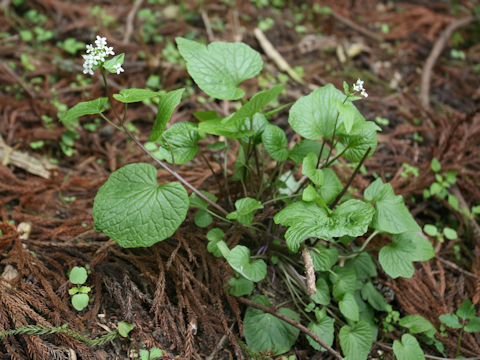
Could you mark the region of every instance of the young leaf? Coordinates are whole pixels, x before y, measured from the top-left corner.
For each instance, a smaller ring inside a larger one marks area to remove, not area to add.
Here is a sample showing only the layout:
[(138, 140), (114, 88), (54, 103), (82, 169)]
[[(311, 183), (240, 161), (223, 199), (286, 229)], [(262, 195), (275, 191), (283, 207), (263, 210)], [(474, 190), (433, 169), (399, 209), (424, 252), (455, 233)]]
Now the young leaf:
[(263, 209), (263, 205), (259, 201), (252, 198), (246, 197), (236, 201), (235, 204), (236, 211), (232, 212), (227, 215), (227, 219), (237, 219), (241, 223), (245, 225), (250, 225), (253, 220), (254, 212), (259, 209)]
[(194, 222), (198, 227), (203, 228), (207, 227), (212, 223), (213, 219), (211, 215), (206, 211), (202, 209), (199, 209), (195, 214), (194, 218)]
[(87, 273), (86, 269), (83, 267), (79, 267), (75, 266), (70, 272), (69, 277), (70, 282), (73, 284), (80, 285), (85, 283), (88, 276)]
[(131, 103), (138, 102), (160, 95), (160, 92), (154, 91), (148, 89), (134, 88), (126, 89), (120, 90), (119, 94), (113, 94), (113, 98), (123, 103)]
[(93, 213), (95, 230), (103, 232), (117, 242), (121, 247), (148, 247), (171, 236), (185, 219), (189, 203), (188, 195), (182, 184), (175, 182), (169, 183), (159, 186), (157, 180), (157, 170), (152, 165), (144, 163), (136, 163), (127, 165), (112, 173), (107, 181), (99, 190), (94, 200)]
[(354, 295), (350, 292), (346, 292), (343, 296), (341, 300), (339, 300), (339, 307), (340, 311), (346, 318), (356, 322), (357, 321), (359, 320), (359, 309), (356, 301)]
[[(272, 355), (278, 355), (289, 351), (297, 339), (300, 331), (297, 328), (274, 316), (252, 307), (248, 307), (246, 311), (243, 324), (245, 337), (248, 347), (254, 351), (266, 353), (272, 351)], [(287, 308), (279, 308), (278, 312), (296, 321), (300, 320), (298, 314)], [(271, 306), (267, 297), (263, 295), (257, 295), (252, 300), (265, 306)]]
[(198, 111), (193, 113), (193, 116), (200, 122), (208, 120), (218, 119), (220, 118), (217, 112), (213, 110), (210, 110), (206, 111)]
[(474, 318), (476, 314), (475, 308), (471, 301), (469, 299), (465, 299), (457, 310), (456, 315), (464, 320), (469, 320)]
[(362, 159), (368, 148), (371, 148), (367, 158), (373, 155), (378, 143), (377, 136), (377, 131), (382, 130), (373, 121), (359, 121), (354, 124), (350, 132), (351, 133), (339, 133), (338, 136), (337, 151), (342, 152), (346, 147), (346, 149), (343, 153), (343, 157), (353, 162), (358, 162)]
[(310, 237), (323, 238), (341, 237), (345, 235), (356, 236), (362, 235), (366, 232), (374, 212), (373, 206), (360, 200), (353, 199), (345, 202), (340, 205), (330, 214), (322, 207), (317, 206), (315, 203), (299, 201), (289, 205), (275, 215), (274, 219), (275, 223), (290, 227), (285, 234), (287, 245), (291, 251), (297, 252), (301, 242)]
[(74, 295), (78, 293), (79, 293), (79, 288), (75, 287), (74, 287), (70, 289), (69, 289), (68, 293), (70, 294), (68, 295)]
[[(162, 145), (155, 154), (161, 159), (165, 159), (168, 163), (183, 164), (191, 160), (195, 156), (198, 151), (198, 143), (199, 137), (198, 132), (191, 128), (192, 123), (186, 122), (177, 122), (170, 127), (159, 139), (159, 141)], [(173, 160), (172, 157), (172, 151), (173, 153)]]
[(218, 249), (217, 244), (220, 241), (222, 241), (224, 234), (223, 230), (219, 228), (212, 228), (207, 234), (208, 243), (207, 246), (207, 250), (211, 253), (216, 257), (222, 257), (222, 252)]
[[(195, 193), (192, 192), (189, 199), (190, 203), (190, 207), (195, 208), (203, 209), (207, 209), (210, 204), (205, 200), (201, 198)], [(217, 202), (218, 198), (215, 195), (203, 190), (200, 190), (201, 194), (202, 193), (208, 198), (214, 202)]]
[(392, 244), (384, 247), (380, 250), (378, 258), (383, 269), (387, 274), (393, 278), (401, 277), (410, 278), (414, 272), (414, 267), (412, 263), (415, 252), (411, 242), (407, 241), (402, 241), (397, 238), (393, 238)]
[(410, 278), (414, 272), (413, 261), (427, 261), (435, 255), (432, 245), (425, 239), (419, 235), (414, 233), (404, 233), (402, 234), (397, 234), (392, 237), (392, 244), (387, 246), (382, 247), (379, 253), (379, 262), (386, 273), (393, 278), (400, 277)]
[(154, 360), (158, 358), (163, 357), (163, 352), (160, 348), (154, 347), (150, 349), (149, 358), (148, 360)]
[(74, 294), (71, 300), (73, 306), (77, 311), (81, 311), (88, 306), (89, 298), (88, 294), (80, 293)]
[(468, 324), (464, 327), (465, 331), (472, 333), (479, 332), (480, 330), (480, 317), (476, 317), (476, 316), (474, 317), (468, 321)]
[(237, 111), (230, 117), (226, 118), (221, 122), (226, 123), (236, 123), (250, 117), (259, 112), (269, 103), (278, 97), (278, 96), (284, 89), (282, 85), (277, 85), (272, 88), (267, 90), (261, 91), (256, 94), (246, 103)]
[(133, 325), (127, 322), (121, 321), (118, 324), (118, 331), (120, 335), (121, 336), (126, 338), (133, 329)]
[(223, 240), (217, 242), (217, 246), (220, 251), (231, 267), (236, 271), (247, 279), (254, 282), (258, 282), (264, 279), (266, 275), (267, 269), (266, 263), (262, 260), (256, 260), (250, 263), (250, 249), (244, 246), (240, 245), (235, 246), (232, 250), (229, 250), (225, 242)]
[(375, 181), (365, 190), (364, 195), (365, 199), (369, 201), (375, 202), (375, 215), (373, 218), (371, 226), (377, 230), (387, 232), (393, 234), (397, 234), (407, 232), (420, 232), (421, 229), (416, 222), (404, 204), (403, 198), (400, 195), (396, 196), (391, 185), (383, 183), (380, 178)]
[(373, 336), (369, 324), (362, 320), (360, 320), (351, 327), (346, 325), (341, 328), (339, 333), (340, 345), (343, 352), (347, 360), (366, 360), (373, 342)]
[(333, 170), (329, 168), (323, 168), (322, 171), (324, 175), (324, 181), (323, 185), (319, 188), (319, 192), (321, 196), (324, 200), (326, 204), (332, 203), (337, 196), (342, 192), (343, 186), (341, 182)]
[(354, 269), (346, 269), (342, 267), (336, 266), (334, 272), (330, 274), (330, 279), (333, 284), (333, 288), (332, 291), (333, 295), (336, 300), (340, 300), (344, 294), (349, 293), (354, 293), (356, 289), (357, 281), (356, 274)]
[(67, 128), (72, 129), (79, 125), (76, 120), (80, 117), (86, 115), (98, 114), (102, 113), (105, 109), (104, 105), (108, 102), (108, 98), (104, 97), (101, 97), (96, 99), (84, 102), (78, 103), (61, 116), (60, 115), (60, 120)]
[(404, 317), (399, 320), (399, 325), (408, 328), (411, 333), (414, 334), (421, 333), (425, 333), (428, 337), (433, 338), (436, 332), (436, 330), (433, 324), (422, 316), (415, 314), (409, 315)]
[(458, 318), (455, 314), (447, 313), (448, 314), (443, 314), (439, 316), (439, 320), (447, 326), (452, 328), (457, 329), (462, 328), (463, 325), (460, 323)]
[(281, 162), (287, 160), (289, 154), (289, 150), (287, 149), (288, 143), (285, 133), (281, 128), (275, 125), (268, 124), (263, 131), (262, 136), (262, 142), (265, 149), (270, 156), (275, 160)]
[(380, 293), (369, 280), (362, 288), (361, 291), (362, 298), (368, 302), (375, 310), (380, 311), (387, 311), (387, 304), (384, 298)]
[(341, 120), (344, 126), (346, 135), (347, 134), (349, 134), (355, 121), (355, 119), (358, 115), (355, 107), (351, 106), (349, 106), (350, 104), (346, 104), (341, 101), (336, 100), (336, 103), (337, 109), (339, 113), (339, 120)]
[[(297, 100), (290, 110), (288, 121), (293, 130), (305, 138), (313, 140), (324, 138), (331, 139), (333, 132), (338, 112), (336, 104), (337, 100), (342, 102), (345, 100), (345, 96), (341, 91), (336, 89), (331, 83), (327, 85), (317, 89), (310, 94)], [(346, 106), (353, 107), (357, 115), (361, 117), (361, 115), (352, 103), (347, 103)], [(338, 121), (337, 127), (341, 124)]]
[(245, 80), (255, 76), (263, 69), (263, 62), (260, 54), (244, 43), (236, 43), (214, 42), (207, 46), (194, 41), (179, 37), (176, 40), (180, 54), (186, 60), (188, 72), (198, 86), (209, 95), (217, 99), (234, 100), (242, 98), (246, 93), (237, 86)]
[(181, 88), (176, 90), (171, 91), (165, 94), (159, 99), (157, 115), (153, 127), (152, 132), (149, 138), (150, 141), (158, 141), (161, 137), (162, 134), (176, 107), (180, 104), (182, 95), (185, 89)]
[(318, 243), (315, 247), (308, 249), (313, 261), (315, 271), (329, 271), (336, 263), (338, 259), (338, 252), (337, 248), (333, 247), (332, 248), (328, 248)]
[[(315, 323), (311, 322), (308, 327), (311, 331), (321, 339), (328, 345), (330, 346), (333, 344), (334, 336), (334, 324), (335, 320), (325, 315), (320, 321)], [(324, 351), (327, 350), (318, 343), (311, 338), (312, 337), (306, 336), (309, 343), (315, 350), (320, 351)]]
[(330, 296), (330, 290), (329, 286), (327, 282), (324, 278), (321, 277), (317, 279), (316, 284), (316, 293), (310, 295), (310, 299), (316, 303), (319, 304), (323, 305), (327, 305), (329, 304), (331, 299)]
[(198, 124), (198, 131), (201, 133), (205, 133), (220, 136), (224, 136), (230, 139), (236, 139), (241, 138), (245, 136), (251, 136), (255, 133), (251, 130), (243, 130), (238, 126), (234, 123), (230, 124), (223, 124), (221, 119), (220, 118), (216, 119), (207, 120), (203, 121)]
[(103, 67), (108, 71), (111, 73), (117, 73), (117, 68), (116, 70), (115, 65), (123, 65), (124, 61), (124, 58), (125, 54), (123, 53), (121, 53), (108, 60), (103, 63)]
[(248, 295), (253, 291), (254, 287), (254, 285), (252, 281), (242, 277), (238, 278), (232, 277), (228, 282), (229, 286), (229, 290), (228, 291), (231, 295), (239, 297), (239, 296), (243, 296)]
[(322, 170), (317, 168), (318, 157), (314, 153), (310, 153), (303, 159), (302, 166), (302, 174), (308, 177), (315, 185), (319, 186), (323, 185), (324, 181), (324, 175)]
[(441, 165), (439, 161), (434, 157), (432, 160), (431, 165), (431, 169), (436, 173), (438, 173), (441, 169)]
[(354, 268), (357, 276), (357, 279), (363, 282), (368, 278), (377, 276), (376, 265), (371, 256), (368, 252), (362, 252), (352, 259), (347, 259), (344, 266), (346, 269)]
[(402, 337), (402, 342), (395, 340), (393, 344), (393, 350), (395, 355), (398, 360), (425, 360), (424, 354), (417, 340), (412, 335), (408, 334), (404, 334)]

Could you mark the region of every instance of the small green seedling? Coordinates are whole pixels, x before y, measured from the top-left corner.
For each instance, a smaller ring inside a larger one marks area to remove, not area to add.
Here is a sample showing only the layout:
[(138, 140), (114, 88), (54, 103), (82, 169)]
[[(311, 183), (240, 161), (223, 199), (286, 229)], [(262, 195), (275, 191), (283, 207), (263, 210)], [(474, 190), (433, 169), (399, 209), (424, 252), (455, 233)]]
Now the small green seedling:
[(123, 337), (128, 338), (129, 334), (133, 329), (133, 325), (127, 322), (122, 321), (118, 323), (118, 333)]
[(85, 283), (88, 276), (87, 271), (84, 267), (74, 267), (70, 272), (69, 279), (71, 283), (77, 285), (69, 290), (69, 293), (72, 297), (71, 301), (74, 308), (79, 311), (83, 310), (84, 308), (88, 306), (89, 298), (88, 294), (91, 290), (91, 288), (87, 286), (80, 286)]
[(144, 350), (146, 349), (140, 350), (139, 355), (140, 360), (153, 360), (158, 358), (163, 357), (163, 352), (160, 348), (154, 347), (149, 350)]
[(455, 329), (460, 329), (457, 344), (457, 352), (456, 356), (458, 357), (460, 353), (461, 342), (463, 335), (464, 331), (471, 333), (478, 332), (480, 331), (480, 317), (476, 316), (476, 311), (474, 306), (469, 299), (465, 299), (457, 310), (455, 314), (450, 313), (444, 314), (439, 316), (439, 320), (448, 327)]
[(449, 240), (457, 240), (458, 236), (457, 231), (449, 227), (444, 227), (443, 231), (441, 231), (434, 225), (430, 224), (426, 224), (423, 229), (424, 233), (430, 236), (435, 237), (436, 237), (439, 242), (443, 243), (445, 237)]

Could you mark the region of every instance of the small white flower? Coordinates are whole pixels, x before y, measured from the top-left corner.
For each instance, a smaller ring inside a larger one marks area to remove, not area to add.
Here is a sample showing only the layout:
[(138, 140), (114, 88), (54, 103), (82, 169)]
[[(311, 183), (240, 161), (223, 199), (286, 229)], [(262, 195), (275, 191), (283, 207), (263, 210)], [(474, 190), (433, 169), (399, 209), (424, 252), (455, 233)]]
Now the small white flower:
[[(84, 67), (83, 73), (93, 75), (93, 67), (104, 63), (106, 59), (109, 55), (114, 55), (113, 47), (108, 47), (106, 37), (102, 37), (97, 35), (95, 42), (95, 48), (92, 44), (86, 45), (86, 51), (87, 55), (81, 55), (84, 59), (83, 69)], [(121, 64), (115, 68), (118, 74), (123, 71), (125, 71), (121, 68)]]
[(121, 74), (119, 73), (124, 72), (124, 69), (123, 69), (121, 64), (117, 64), (113, 66), (114, 70), (118, 73), (116, 74)]
[(368, 97), (368, 95), (366, 91), (363, 86), (364, 82), (363, 80), (357, 79), (357, 81), (354, 85), (353, 83), (353, 90), (356, 92), (360, 92), (362, 96), (367, 97)]

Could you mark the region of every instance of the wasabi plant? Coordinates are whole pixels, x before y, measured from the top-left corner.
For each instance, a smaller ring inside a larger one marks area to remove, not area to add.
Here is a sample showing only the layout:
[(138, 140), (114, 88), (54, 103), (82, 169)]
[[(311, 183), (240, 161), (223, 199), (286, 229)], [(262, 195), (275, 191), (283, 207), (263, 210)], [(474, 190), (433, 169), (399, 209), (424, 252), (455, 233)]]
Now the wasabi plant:
[(76, 286), (69, 289), (69, 294), (72, 296), (71, 301), (73, 306), (76, 310), (80, 311), (87, 307), (90, 299), (88, 294), (91, 290), (91, 288), (87, 286), (82, 286), (86, 281), (88, 276), (87, 271), (84, 267), (79, 267), (75, 266), (70, 272), (69, 277), (70, 282)]
[[(328, 350), (338, 358), (343, 357), (331, 347), (336, 337), (345, 358), (365, 360), (378, 334), (379, 319), (387, 314), (388, 304), (373, 282), (378, 273), (376, 257), (381, 270), (393, 278), (412, 276), (415, 270), (413, 262), (429, 260), (435, 255), (432, 246), (406, 207), (403, 198), (395, 194), (391, 186), (380, 178), (371, 183), (361, 195), (350, 192), (349, 187), (365, 160), (372, 156), (377, 146), (377, 133), (380, 129), (375, 122), (366, 120), (353, 103), (368, 95), (360, 78), (352, 87), (344, 82), (342, 91), (330, 84), (319, 88), (291, 104), (277, 106), (284, 88), (280, 84), (249, 97), (239, 84), (260, 74), (264, 65), (261, 55), (244, 43), (214, 42), (208, 45), (177, 37), (176, 42), (188, 72), (200, 89), (213, 99), (238, 102), (237, 110), (229, 114), (220, 114), (215, 111), (200, 111), (194, 114), (196, 121), (181, 121), (168, 125), (171, 116), (181, 102), (184, 88), (166, 92), (134, 88), (111, 95), (106, 74), (121, 74), (124, 54), (107, 59), (113, 52), (103, 37), (98, 37), (94, 45), (87, 46), (84, 68), (86, 74), (101, 73), (106, 96), (77, 104), (62, 115), (61, 120), (70, 128), (79, 126), (78, 118), (87, 115), (99, 116), (116, 129), (123, 132), (163, 170), (174, 176), (178, 181), (158, 185), (157, 169), (149, 163), (128, 164), (112, 173), (96, 195), (93, 208), (94, 228), (108, 235), (122, 247), (147, 247), (170, 237), (186, 219), (188, 208), (195, 209), (195, 224), (209, 229), (206, 238), (207, 250), (217, 257), (223, 257), (233, 269), (235, 276), (224, 280), (233, 296), (249, 296), (260, 281), (281, 282), (290, 293), (293, 306), (279, 307), (274, 314), (260, 310), (271, 306), (271, 299), (261, 294), (254, 296), (244, 316), (245, 341), (249, 352), (278, 355), (288, 352), (300, 337), (300, 330), (290, 323), (305, 323), (314, 338), (307, 336), (310, 346), (321, 351)], [(148, 142), (143, 143), (129, 130), (127, 112), (129, 104), (155, 98), (158, 109)], [(218, 187), (215, 195), (194, 187), (176, 171), (176, 167), (193, 159), (197, 154), (206, 162)], [(288, 124), (300, 140), (292, 146), (284, 131), (287, 124), (275, 124), (274, 115), (290, 106)], [(411, 349), (416, 355), (418, 342), (413, 335), (407, 334), (392, 344), (397, 353)], [(244, 242), (230, 249), (225, 232), (236, 227), (245, 231)], [(204, 152), (210, 152), (222, 165), (223, 173), (215, 173)], [(204, 149), (199, 149), (199, 140), (206, 137), (217, 140)], [(367, 246), (380, 237), (386, 240), (377, 248)], [(350, 174), (340, 165), (340, 161), (353, 164)], [(236, 159), (233, 169), (226, 168), (230, 157)], [(120, 102), (125, 110), (119, 114), (114, 102)], [(108, 117), (106, 109), (112, 109), (113, 118)], [(275, 275), (267, 276), (269, 265)]]

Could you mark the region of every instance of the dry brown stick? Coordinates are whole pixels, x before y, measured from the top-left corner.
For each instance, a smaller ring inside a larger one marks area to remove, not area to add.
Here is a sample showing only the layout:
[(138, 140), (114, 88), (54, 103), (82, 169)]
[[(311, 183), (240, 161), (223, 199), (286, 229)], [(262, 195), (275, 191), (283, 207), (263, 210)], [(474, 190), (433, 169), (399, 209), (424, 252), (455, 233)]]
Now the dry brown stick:
[(379, 41), (383, 41), (383, 37), (379, 34), (373, 32), (359, 25), (358, 25), (347, 18), (337, 13), (333, 12), (332, 11), (332, 16), (337, 20), (347, 26), (368, 37), (374, 40)]
[(143, 2), (143, 0), (136, 0), (132, 7), (132, 8), (128, 14), (126, 22), (126, 28), (125, 33), (123, 39), (123, 43), (128, 43), (132, 34), (133, 30), (133, 25), (135, 17), (135, 16)]
[(38, 94), (27, 85), (13, 70), (9, 68), (7, 64), (1, 60), (0, 65), (7, 74), (12, 78), (25, 90), (29, 97), (33, 99), (39, 96), (38, 95)]
[(315, 334), (309, 329), (298, 322), (284, 315), (279, 313), (271, 308), (257, 303), (249, 299), (243, 297), (239, 297), (236, 299), (247, 305), (255, 308), (270, 314), (282, 320), (295, 327), (304, 333), (309, 336), (315, 341), (325, 348), (339, 360), (343, 360), (344, 359), (339, 352), (335, 350), (319, 337)]
[(480, 280), (480, 276), (477, 275), (463, 269), (458, 266), (454, 263), (442, 258), (438, 256), (435, 258), (440, 262), (449, 267), (454, 269), (461, 273), (465, 274), (467, 276), (472, 277), (476, 279)]
[(213, 42), (215, 39), (211, 26), (208, 16), (208, 15), (205, 10), (202, 10), (201, 13), (202, 19), (204, 23), (207, 34), (207, 35), (209, 42)]
[(441, 53), (446, 45), (452, 33), (457, 29), (470, 23), (474, 20), (474, 16), (470, 16), (465, 18), (452, 22), (444, 31), (437, 40), (428, 57), (423, 67), (422, 72), (420, 90), (420, 100), (422, 105), (425, 109), (430, 110), (430, 102), (429, 98), (430, 94), (430, 85), (432, 73), (432, 69)]

